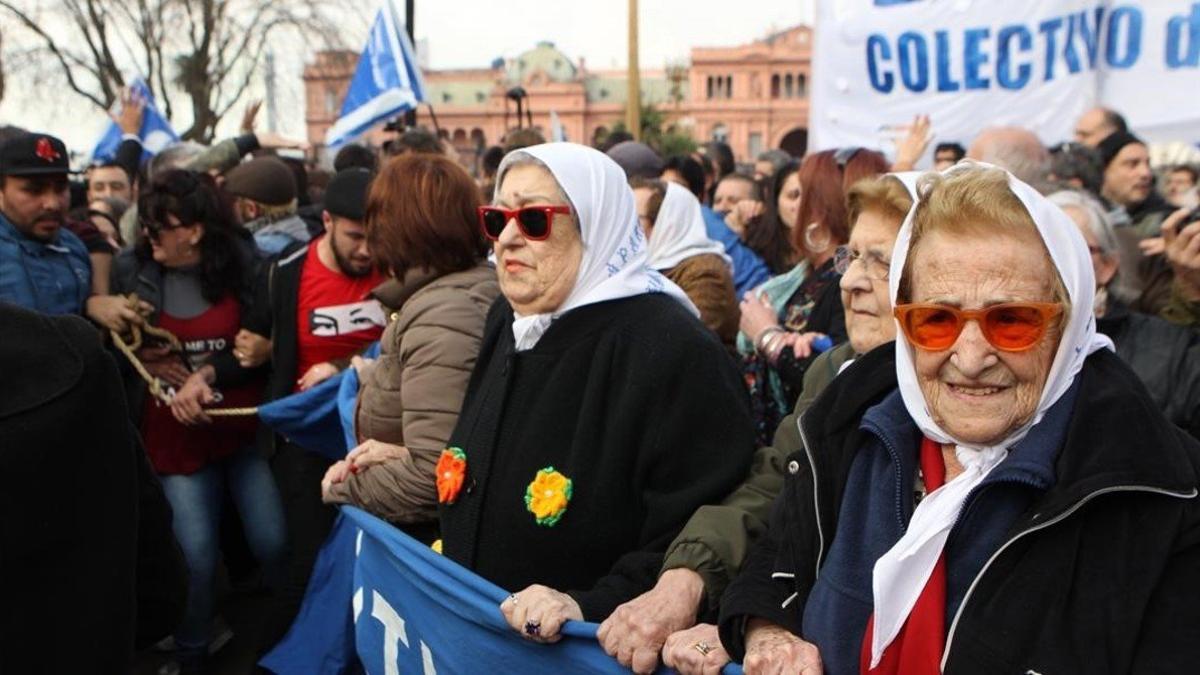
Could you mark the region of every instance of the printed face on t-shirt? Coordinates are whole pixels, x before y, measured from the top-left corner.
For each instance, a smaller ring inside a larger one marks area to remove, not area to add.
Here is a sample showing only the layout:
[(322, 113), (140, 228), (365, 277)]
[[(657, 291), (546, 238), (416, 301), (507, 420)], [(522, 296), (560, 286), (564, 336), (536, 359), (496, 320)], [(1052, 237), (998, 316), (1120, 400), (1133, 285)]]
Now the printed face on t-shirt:
[(381, 305), (375, 300), (311, 309), (309, 316), (310, 333), (315, 336), (327, 337), (350, 334), (376, 327), (385, 327), (387, 322)]

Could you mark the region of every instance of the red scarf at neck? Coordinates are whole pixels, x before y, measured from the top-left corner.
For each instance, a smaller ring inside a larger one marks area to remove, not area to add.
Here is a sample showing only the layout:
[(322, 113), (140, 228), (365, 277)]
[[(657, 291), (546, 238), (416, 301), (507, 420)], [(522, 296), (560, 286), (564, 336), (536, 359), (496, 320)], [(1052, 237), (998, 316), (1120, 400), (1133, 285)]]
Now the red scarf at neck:
[[(860, 672), (864, 675), (928, 675), (939, 674), (945, 638), (946, 575), (945, 556), (944, 550), (936, 564), (931, 575), (899, 633), (883, 652), (880, 662), (874, 669), (870, 668), (872, 635), (874, 628), (874, 614), (869, 618), (863, 641), (860, 660)], [(920, 461), (926, 493), (931, 493), (945, 483), (945, 466), (940, 444), (925, 437), (921, 443)]]

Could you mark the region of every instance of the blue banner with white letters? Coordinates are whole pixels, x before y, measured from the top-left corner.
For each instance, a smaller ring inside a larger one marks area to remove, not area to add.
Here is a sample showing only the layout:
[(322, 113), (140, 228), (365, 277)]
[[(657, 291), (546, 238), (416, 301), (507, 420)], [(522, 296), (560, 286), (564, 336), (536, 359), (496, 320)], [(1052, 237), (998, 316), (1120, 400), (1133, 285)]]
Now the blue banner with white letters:
[[(507, 625), (498, 607), (509, 593), (435, 552), (385, 522), (353, 507), (345, 507), (317, 562), (301, 612), (285, 639), (259, 663), (273, 672), (290, 675), (329, 675), (362, 672), (392, 675), (399, 673), (563, 673), (600, 674), (629, 672), (601, 649), (596, 639), (597, 624), (570, 621), (563, 627), (564, 639), (550, 646), (524, 640)], [(730, 664), (723, 672), (727, 675), (740, 674), (740, 668)]]
[(1200, 106), (1195, 104), (1200, 86), (1200, 0), (816, 0), (819, 31), (815, 31), (810, 143), (816, 149), (852, 146), (888, 147), (917, 114), (929, 114), (937, 140), (967, 143), (985, 126), (1015, 125), (1032, 130), (1048, 145), (1070, 139), (1075, 120), (1091, 106), (1106, 105), (1124, 114), (1135, 131), (1150, 140), (1200, 142)]

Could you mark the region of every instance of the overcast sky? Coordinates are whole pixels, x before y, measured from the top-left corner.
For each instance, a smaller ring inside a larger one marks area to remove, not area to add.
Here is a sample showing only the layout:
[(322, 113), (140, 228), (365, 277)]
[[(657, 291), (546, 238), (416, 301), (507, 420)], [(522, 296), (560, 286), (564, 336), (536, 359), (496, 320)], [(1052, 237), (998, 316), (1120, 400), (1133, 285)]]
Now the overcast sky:
[[(542, 40), (551, 40), (572, 59), (586, 58), (590, 70), (623, 67), (626, 62), (626, 0), (416, 0), (416, 36), (425, 41), (430, 65), (434, 69), (484, 67), (497, 57), (511, 58)], [(770, 31), (812, 21), (812, 0), (640, 0), (640, 57), (642, 68), (661, 68), (669, 61), (685, 61), (692, 46), (733, 46), (761, 37)], [(105, 127), (105, 117), (88, 102), (62, 86), (41, 86), (35, 96), (28, 95), (32, 85), (14, 76), (0, 106), (0, 121), (59, 134), (73, 150), (88, 151)], [(281, 131), (301, 138), (304, 134), (303, 86), (300, 77), (304, 61), (313, 55), (289, 51), (294, 43), (275, 47), (278, 89), (279, 124)], [(359, 19), (346, 21), (345, 43), (359, 50), (369, 22)], [(229, 114), (219, 134), (233, 133), (239, 115)], [(364, 18), (373, 16), (377, 2), (362, 2)], [(174, 125), (181, 132), (189, 121), (180, 117)]]

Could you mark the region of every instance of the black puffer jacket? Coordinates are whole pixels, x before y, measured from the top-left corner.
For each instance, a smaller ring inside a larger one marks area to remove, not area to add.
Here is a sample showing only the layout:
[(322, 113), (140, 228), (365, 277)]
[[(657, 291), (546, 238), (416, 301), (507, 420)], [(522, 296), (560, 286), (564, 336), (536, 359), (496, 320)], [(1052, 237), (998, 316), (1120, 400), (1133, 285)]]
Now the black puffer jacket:
[[(1166, 421), (1135, 374), (1115, 355), (1105, 349), (1086, 359), (1065, 440), (1055, 465), (1057, 481), (1018, 518), (970, 586), (956, 616), (947, 616), (948, 636), (942, 671), (947, 674), (1076, 673), (1194, 673), (1200, 658), (1200, 498), (1200, 443)], [(759, 616), (803, 635), (801, 615), (837, 530), (846, 477), (865, 434), (858, 427), (864, 413), (896, 387), (893, 345), (887, 345), (855, 361), (814, 403), (799, 424), (805, 450), (791, 455), (783, 491), (775, 504), (769, 528), (722, 599), (720, 626), (722, 643), (737, 660), (744, 656), (746, 619)]]
[(1171, 421), (1190, 433), (1193, 437), (1200, 438), (1200, 342), (1193, 331), (1156, 317), (1131, 311), (1122, 305), (1111, 305), (1103, 318), (1097, 320), (1097, 330), (1113, 339), (1117, 353), (1141, 379), (1149, 392), (1151, 398)]

